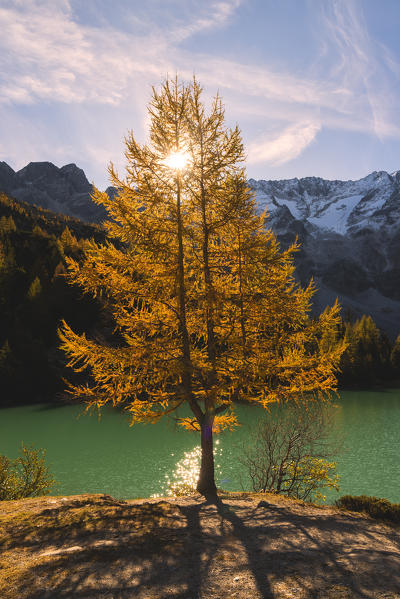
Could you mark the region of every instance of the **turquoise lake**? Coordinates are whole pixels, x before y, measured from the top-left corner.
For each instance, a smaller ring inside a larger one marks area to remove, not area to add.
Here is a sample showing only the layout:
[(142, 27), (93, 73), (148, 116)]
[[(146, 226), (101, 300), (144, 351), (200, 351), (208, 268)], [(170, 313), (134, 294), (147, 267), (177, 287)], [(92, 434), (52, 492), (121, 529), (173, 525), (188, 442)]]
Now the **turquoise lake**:
[[(47, 462), (59, 485), (52, 494), (106, 493), (118, 498), (144, 497), (165, 492), (168, 479), (184, 458), (188, 461), (198, 445), (198, 435), (176, 428), (173, 422), (164, 421), (154, 424), (130, 426), (125, 414), (106, 409), (99, 420), (96, 414), (84, 414), (82, 406), (55, 406), (35, 405), (22, 407), (1, 409), (0, 414), (0, 453), (12, 458), (16, 456), (21, 443), (47, 449)], [(395, 502), (400, 502), (400, 389), (368, 392), (342, 392), (334, 413), (334, 436), (343, 436), (346, 449), (337, 459), (338, 472), (341, 476), (340, 493), (328, 493), (328, 503), (343, 494), (364, 494), (384, 497)], [(238, 460), (241, 445), (251, 439), (253, 428), (263, 413), (260, 409), (240, 405), (237, 410), (242, 426), (233, 432), (219, 435), (216, 459), (218, 467), (217, 484), (229, 490), (241, 490), (242, 484), (246, 485), (246, 475)]]

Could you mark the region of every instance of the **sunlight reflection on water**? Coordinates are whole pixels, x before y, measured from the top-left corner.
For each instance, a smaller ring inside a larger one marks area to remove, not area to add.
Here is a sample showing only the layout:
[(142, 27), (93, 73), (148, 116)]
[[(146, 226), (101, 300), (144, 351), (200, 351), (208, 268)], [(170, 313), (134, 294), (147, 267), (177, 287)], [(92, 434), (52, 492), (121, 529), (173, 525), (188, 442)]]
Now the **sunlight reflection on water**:
[[(162, 486), (160, 493), (153, 494), (152, 497), (173, 496), (191, 495), (196, 492), (196, 486), (200, 472), (201, 456), (201, 447), (197, 446), (192, 450), (186, 451), (181, 459), (177, 462), (175, 467), (171, 474), (166, 474)], [(219, 477), (221, 470), (219, 463), (219, 458), (221, 458), (222, 451), (219, 444), (218, 438), (214, 443), (215, 475), (216, 480)]]

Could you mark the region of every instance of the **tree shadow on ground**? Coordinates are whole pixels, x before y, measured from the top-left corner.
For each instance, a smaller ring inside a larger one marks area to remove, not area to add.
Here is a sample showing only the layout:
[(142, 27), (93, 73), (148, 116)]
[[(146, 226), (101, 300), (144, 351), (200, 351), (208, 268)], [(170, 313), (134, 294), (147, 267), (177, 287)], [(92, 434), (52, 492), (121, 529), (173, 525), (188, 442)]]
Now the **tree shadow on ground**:
[(106, 597), (110, 599), (169, 597), (179, 599), (195, 599), (202, 596), (202, 579), (207, 575), (208, 563), (218, 542), (218, 531), (204, 535), (200, 525), (200, 513), (203, 503), (181, 508), (164, 502), (134, 506), (110, 501), (100, 506), (89, 502), (78, 502), (44, 510), (14, 531), (12, 537), (5, 545), (6, 551), (23, 550), (39, 553), (39, 563), (33, 564), (7, 597), (38, 599)]
[[(14, 586), (1, 595), (6, 599), (191, 599), (227, 598), (266, 599), (290, 596), (330, 599), (393, 597), (390, 593), (400, 593), (400, 564), (398, 547), (399, 533), (394, 529), (386, 540), (396, 548), (391, 552), (381, 545), (386, 533), (364, 519), (341, 514), (297, 513), (291, 508), (264, 502), (258, 508), (236, 502), (189, 500), (179, 505), (162, 501), (158, 503), (129, 504), (104, 497), (102, 501), (72, 501), (67, 504), (44, 510), (27, 521), (10, 524), (10, 538), (2, 544), (7, 556), (35, 556), (15, 579)], [(293, 594), (285, 596), (282, 587)]]
[[(334, 592), (341, 588), (351, 594), (345, 596), (368, 598), (385, 596), (390, 597), (385, 593), (400, 593), (400, 570), (399, 533), (387, 530), (387, 536), (397, 549), (396, 553), (378, 548), (382, 540), (382, 532), (372, 525), (370, 530), (365, 527), (366, 519), (338, 514), (325, 514), (321, 511), (314, 515), (295, 514), (292, 509), (264, 502), (252, 513), (243, 516), (239, 510), (234, 510), (219, 501), (215, 504), (222, 518), (231, 522), (235, 535), (241, 542), (246, 551), (249, 565), (257, 585), (259, 596), (265, 599), (280, 596), (273, 592), (267, 579), (270, 573), (275, 580), (294, 579), (296, 591), (307, 597), (325, 597), (329, 596), (340, 597)], [(361, 522), (363, 539), (359, 539)]]

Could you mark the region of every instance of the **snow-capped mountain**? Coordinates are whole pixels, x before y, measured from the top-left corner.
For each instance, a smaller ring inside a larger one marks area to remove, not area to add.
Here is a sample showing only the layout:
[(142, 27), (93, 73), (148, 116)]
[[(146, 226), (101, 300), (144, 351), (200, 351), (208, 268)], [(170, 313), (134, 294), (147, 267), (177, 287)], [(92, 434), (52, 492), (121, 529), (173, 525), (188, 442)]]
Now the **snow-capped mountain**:
[(286, 206), (294, 219), (314, 225), (320, 229), (342, 234), (353, 234), (364, 227), (376, 230), (386, 227), (398, 227), (400, 219), (400, 171), (391, 174), (381, 171), (372, 173), (366, 177), (357, 181), (330, 181), (315, 177), (275, 181), (256, 181), (252, 179), (248, 182), (257, 193), (257, 201), (261, 209), (266, 207), (271, 214), (279, 207)]
[(342, 306), (356, 316), (366, 313), (371, 314), (378, 324), (393, 335), (400, 331), (400, 171), (390, 174), (380, 170), (357, 181), (330, 181), (315, 177), (275, 181), (249, 181), (250, 186), (255, 190), (260, 211), (265, 210), (269, 216), (267, 223), (275, 232), (284, 248), (297, 238), (301, 244), (301, 249), (296, 258), (298, 275), (303, 284), (313, 277), (319, 290), (316, 299), (317, 308), (321, 308), (339, 296)]

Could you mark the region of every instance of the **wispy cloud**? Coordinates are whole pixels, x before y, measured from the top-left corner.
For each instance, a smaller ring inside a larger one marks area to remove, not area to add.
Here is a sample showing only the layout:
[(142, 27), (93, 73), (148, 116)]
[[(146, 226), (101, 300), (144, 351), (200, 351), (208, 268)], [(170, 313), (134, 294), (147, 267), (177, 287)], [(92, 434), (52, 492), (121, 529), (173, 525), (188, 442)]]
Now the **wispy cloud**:
[(357, 0), (336, 0), (324, 5), (322, 21), (324, 25), (324, 35), (337, 58), (330, 71), (330, 77), (342, 81), (345, 87), (352, 90), (358, 101), (350, 103), (348, 107), (350, 114), (358, 112), (358, 116), (363, 115), (365, 129), (371, 128), (380, 139), (389, 136), (399, 136), (400, 130), (398, 126), (396, 113), (398, 101), (397, 94), (393, 93), (394, 87), (393, 74), (399, 81), (400, 66), (395, 58), (383, 44), (379, 44), (370, 36), (364, 17), (362, 3)]
[[(363, 15), (362, 3), (357, 0), (334, 0), (312, 5), (313, 12), (319, 13), (321, 58), (299, 76), (288, 61), (286, 69), (272, 63), (246, 62), (207, 53), (203, 46), (187, 43), (198, 35), (210, 35), (216, 29), (226, 28), (234, 19), (245, 0), (169, 0), (153, 1), (132, 19), (132, 27), (117, 28), (105, 19), (94, 22), (84, 22), (74, 13), (74, 0), (3, 0), (0, 6), (0, 102), (4, 107), (44, 103), (84, 106), (113, 107), (128, 114), (128, 104), (137, 122), (143, 123), (150, 87), (168, 74), (178, 73), (187, 80), (195, 73), (208, 91), (220, 90), (234, 117), (253, 118), (259, 125), (256, 139), (248, 146), (249, 162), (280, 165), (296, 158), (315, 140), (320, 129), (333, 128), (351, 131), (373, 132), (381, 138), (388, 136), (400, 138), (400, 127), (396, 120), (397, 98), (391, 81), (400, 79), (400, 66), (388, 48), (375, 42), (369, 34)], [(264, 135), (273, 128), (275, 135)]]
[(276, 136), (272, 136), (268, 139), (256, 140), (248, 145), (248, 160), (249, 164), (253, 164), (262, 162), (271, 164), (273, 166), (279, 166), (297, 157), (312, 143), (320, 129), (319, 125), (315, 123), (299, 123), (288, 127)]
[(338, 107), (337, 98), (333, 97), (349, 91), (334, 88), (337, 84), (294, 76), (289, 72), (279, 72), (263, 66), (241, 64), (234, 61), (181, 50), (179, 45), (182, 40), (206, 29), (224, 26), (240, 4), (239, 0), (205, 3), (196, 11), (191, 3), (190, 18), (183, 22), (175, 18), (162, 29), (158, 23), (149, 24), (143, 35), (137, 36), (113, 29), (98, 29), (77, 22), (67, 0), (31, 1), (17, 5), (10, 3), (8, 8), (0, 8), (0, 26), (3, 34), (0, 38), (3, 79), (0, 98), (4, 101), (23, 102), (44, 100), (74, 102), (119, 103), (131, 93), (136, 77), (142, 75), (152, 82), (168, 72), (179, 71), (190, 76), (196, 70), (204, 83), (224, 89), (240, 91), (242, 95), (305, 105)]
[(204, 30), (222, 27), (240, 4), (240, 0), (223, 1), (200, 4), (200, 10), (190, 12), (190, 18), (185, 21), (171, 17), (171, 23), (162, 27), (157, 23), (148, 23), (147, 29), (140, 35), (131, 35), (125, 31), (104, 27), (100, 29), (76, 21), (69, 2), (65, 0), (27, 0), (27, 2), (8, 3), (0, 9), (0, 51), (1, 55), (0, 102), (15, 102), (26, 103), (44, 100), (72, 103), (87, 102), (118, 104), (143, 83), (143, 77), (150, 84), (181, 66), (179, 43), (191, 36)]
[(11, 4), (0, 9), (0, 28), (2, 32), (0, 39), (1, 67), (0, 101), (24, 103), (42, 101), (77, 103), (85, 101), (97, 103), (117, 104), (125, 97), (135, 75), (143, 73), (152, 77), (167, 65), (158, 41), (149, 38), (144, 46), (141, 39), (133, 38), (125, 33), (82, 25), (74, 20), (71, 8), (67, 0), (44, 0), (38, 3), (32, 0), (24, 3)]
[(167, 34), (168, 38), (174, 42), (180, 42), (198, 33), (213, 29), (217, 29), (226, 25), (237, 9), (241, 4), (243, 0), (227, 0), (223, 1), (217, 1), (210, 4), (207, 2), (199, 4), (196, 0), (196, 5), (191, 5), (190, 8), (189, 18), (185, 20), (177, 19), (175, 24)]

